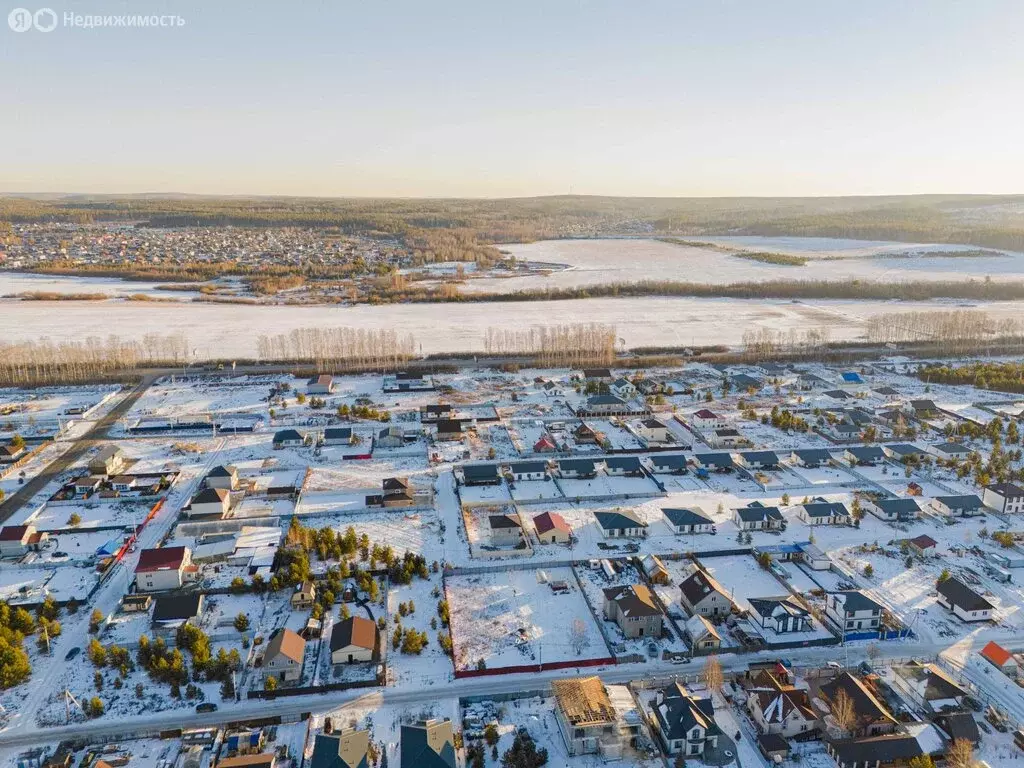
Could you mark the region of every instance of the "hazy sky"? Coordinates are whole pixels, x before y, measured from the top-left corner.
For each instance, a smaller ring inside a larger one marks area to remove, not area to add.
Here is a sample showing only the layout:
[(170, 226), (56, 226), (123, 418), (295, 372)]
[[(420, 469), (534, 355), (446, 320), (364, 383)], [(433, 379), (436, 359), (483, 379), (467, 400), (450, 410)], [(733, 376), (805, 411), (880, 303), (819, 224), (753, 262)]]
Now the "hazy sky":
[[(129, 2), (42, 0), (62, 18), (64, 14), (176, 14), (186, 21), (185, 27), (84, 29), (59, 25), (53, 32), (0, 30), (0, 191), (184, 192), (245, 194), (436, 196), (511, 196), (567, 193), (641, 195), (808, 195), (937, 192), (1024, 192), (1024, 0), (502, 0), (345, 0)], [(14, 6), (38, 9), (38, 0), (5, 0), (0, 25)]]

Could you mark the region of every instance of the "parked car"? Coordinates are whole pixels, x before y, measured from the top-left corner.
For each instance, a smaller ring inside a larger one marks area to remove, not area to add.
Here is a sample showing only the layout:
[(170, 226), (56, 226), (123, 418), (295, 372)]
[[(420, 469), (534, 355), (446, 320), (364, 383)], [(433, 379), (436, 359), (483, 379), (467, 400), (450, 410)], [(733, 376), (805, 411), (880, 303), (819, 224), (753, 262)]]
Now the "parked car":
[(196, 706), (196, 713), (206, 713), (215, 712), (217, 709), (217, 704), (210, 702), (205, 702)]
[(81, 651), (81, 647), (73, 647), (66, 655), (64, 660), (69, 661), (75, 658), (79, 655)]

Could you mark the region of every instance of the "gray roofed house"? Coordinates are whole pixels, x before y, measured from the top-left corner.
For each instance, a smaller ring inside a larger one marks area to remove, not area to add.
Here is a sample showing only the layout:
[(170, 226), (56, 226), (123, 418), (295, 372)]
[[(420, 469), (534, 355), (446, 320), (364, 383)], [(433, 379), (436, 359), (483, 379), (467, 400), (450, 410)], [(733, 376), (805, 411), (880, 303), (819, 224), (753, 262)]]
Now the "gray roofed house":
[(903, 522), (915, 519), (920, 512), (920, 506), (914, 498), (901, 498), (881, 499), (865, 504), (867, 509), (881, 519), (890, 521), (894, 520)]
[(298, 447), (306, 444), (307, 438), (297, 430), (293, 429), (284, 429), (275, 433), (272, 443), (274, 448), (291, 447)]
[(685, 474), (687, 470), (687, 459), (685, 455), (681, 454), (671, 454), (657, 453), (650, 456), (649, 459), (652, 469), (657, 474), (665, 473), (678, 474)]
[(752, 451), (742, 452), (740, 456), (745, 466), (754, 469), (777, 469), (780, 463), (779, 457), (775, 451), (767, 450), (761, 451)]
[(508, 468), (514, 479), (518, 481), (527, 480), (542, 480), (546, 478), (548, 473), (548, 469), (547, 462), (540, 460), (536, 461), (524, 461), (510, 462)]
[(731, 614), (734, 604), (728, 592), (711, 575), (699, 568), (695, 568), (693, 572), (680, 583), (681, 604), (693, 615), (715, 616)]
[(751, 610), (752, 618), (762, 629), (769, 629), (777, 633), (797, 632), (806, 631), (811, 628), (811, 617), (809, 611), (802, 606), (793, 596), (787, 595), (777, 597), (751, 598), (747, 600)]
[(932, 446), (929, 450), (938, 457), (945, 458), (965, 458), (973, 452), (971, 448), (961, 443), (949, 442), (944, 442)]
[(785, 526), (785, 518), (777, 507), (760, 505), (757, 501), (747, 507), (735, 509), (733, 521), (741, 530), (782, 530)]
[(658, 735), (666, 752), (688, 756), (701, 756), (708, 746), (716, 748), (721, 730), (715, 720), (713, 700), (709, 697), (699, 698), (692, 694), (680, 683), (676, 682), (659, 692), (654, 705), (655, 724)]
[(715, 523), (699, 507), (691, 508), (663, 508), (662, 513), (675, 533), (710, 533), (715, 531)]
[(337, 733), (316, 735), (311, 759), (309, 763), (309, 768), (369, 768), (369, 731), (350, 729)]
[(617, 456), (605, 458), (605, 465), (607, 474), (614, 476), (643, 476), (643, 469), (639, 458), (635, 456)]
[(981, 514), (985, 508), (981, 498), (974, 494), (938, 496), (931, 501), (931, 506), (941, 513), (952, 516), (975, 516)]
[(501, 483), (502, 478), (498, 470), (498, 466), (494, 464), (467, 464), (462, 466), (463, 478), (463, 482), (465, 486), (484, 485), (493, 485)]
[(354, 434), (351, 427), (329, 427), (324, 430), (324, 445), (348, 445), (353, 443), (354, 438)]
[(597, 523), (605, 537), (639, 537), (646, 536), (648, 524), (630, 510), (621, 511), (597, 511), (593, 513)]
[(400, 737), (400, 768), (456, 768), (456, 755), (451, 720), (432, 719), (420, 722), (414, 725), (402, 725)]
[(954, 576), (938, 582), (936, 589), (938, 594), (937, 602), (965, 621), (986, 621), (991, 619), (994, 606), (990, 601)]
[(872, 466), (884, 460), (886, 455), (880, 446), (855, 446), (846, 449), (845, 456), (852, 465)]
[(736, 466), (731, 453), (725, 452), (713, 452), (711, 453), (697, 453), (694, 457), (697, 463), (701, 466), (709, 469), (720, 470), (731, 470)]
[(845, 525), (850, 523), (852, 519), (848, 509), (842, 502), (829, 502), (822, 499), (816, 499), (811, 502), (800, 506), (798, 516), (802, 520), (810, 525)]
[(800, 449), (792, 451), (792, 458), (795, 463), (808, 468), (812, 468), (827, 464), (831, 461), (832, 457), (831, 452), (825, 449)]
[(591, 478), (596, 476), (597, 468), (595, 459), (562, 459), (557, 461), (557, 465), (559, 473), (562, 477), (569, 478)]

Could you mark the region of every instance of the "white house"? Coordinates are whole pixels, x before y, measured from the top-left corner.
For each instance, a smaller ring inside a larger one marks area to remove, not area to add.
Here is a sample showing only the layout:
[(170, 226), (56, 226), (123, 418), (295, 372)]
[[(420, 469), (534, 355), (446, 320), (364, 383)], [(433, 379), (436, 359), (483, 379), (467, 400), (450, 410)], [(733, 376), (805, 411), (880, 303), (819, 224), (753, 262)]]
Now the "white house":
[(187, 582), (192, 581), (198, 576), (198, 568), (192, 565), (192, 552), (187, 546), (165, 547), (142, 550), (136, 569), (136, 587), (139, 592), (167, 591), (181, 588)]
[(651, 417), (639, 421), (636, 426), (636, 431), (638, 435), (648, 443), (663, 443), (668, 442), (670, 434), (668, 427), (661, 420)]
[(503, 514), (501, 515), (492, 515), (488, 517), (489, 540), (491, 545), (497, 547), (514, 547), (520, 544), (523, 538), (522, 528), (516, 516)]
[(967, 494), (963, 495), (941, 496), (932, 499), (930, 506), (941, 514), (949, 516), (971, 517), (981, 515), (984, 510), (984, 505), (981, 499), (975, 494)]
[(324, 395), (333, 393), (335, 389), (335, 385), (333, 376), (326, 374), (320, 374), (309, 379), (306, 388), (307, 394), (314, 395)]
[(3, 526), (0, 530), (0, 557), (4, 558), (15, 557), (21, 557), (31, 550), (38, 550), (49, 537), (48, 532), (38, 532), (34, 525), (16, 525), (14, 526)]
[(662, 512), (670, 529), (676, 534), (716, 533), (715, 522), (699, 507), (687, 508), (663, 508)]
[(546, 461), (521, 461), (519, 462), (511, 462), (508, 466), (508, 471), (513, 475), (513, 480), (517, 482), (524, 481), (542, 481), (548, 476)]
[(1024, 512), (1024, 489), (1013, 483), (1005, 482), (991, 484), (985, 487), (982, 498), (984, 504), (1000, 513), (1009, 514)]
[(377, 626), (372, 620), (358, 616), (354, 616), (336, 623), (333, 627), (330, 642), (332, 664), (340, 664), (373, 661), (377, 639)]
[(631, 509), (621, 511), (598, 511), (593, 514), (603, 535), (608, 538), (637, 537), (646, 536), (648, 524), (642, 520)]
[(704, 434), (728, 427), (728, 421), (723, 417), (708, 409), (701, 409), (691, 415), (688, 421), (694, 429)]
[(274, 677), (283, 682), (289, 682), (298, 681), (301, 677), (305, 650), (305, 641), (299, 634), (287, 628), (278, 628), (271, 636), (264, 653), (263, 667), (266, 674)]
[(880, 627), (882, 615), (882, 606), (858, 590), (828, 593), (826, 604), (826, 615), (843, 632), (863, 630), (875, 630)]
[(992, 617), (994, 607), (992, 603), (955, 577), (950, 577), (940, 582), (937, 586), (937, 600), (938, 604), (952, 611), (954, 615), (967, 622), (982, 621), (989, 621)]
[(222, 488), (205, 488), (194, 496), (186, 512), (186, 516), (190, 517), (212, 515), (225, 516), (230, 508), (231, 497), (229, 491)]
[(629, 400), (637, 396), (637, 389), (635, 385), (627, 379), (623, 378), (619, 378), (609, 385), (609, 389), (612, 394), (624, 400)]

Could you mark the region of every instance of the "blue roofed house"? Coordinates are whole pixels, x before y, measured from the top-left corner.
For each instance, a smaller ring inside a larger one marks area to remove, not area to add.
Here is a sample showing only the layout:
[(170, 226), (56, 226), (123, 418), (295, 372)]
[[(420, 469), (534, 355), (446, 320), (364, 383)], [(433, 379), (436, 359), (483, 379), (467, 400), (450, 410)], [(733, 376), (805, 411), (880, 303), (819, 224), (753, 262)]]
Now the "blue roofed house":
[(855, 384), (864, 384), (864, 379), (856, 372), (848, 371), (841, 374), (842, 379), (844, 383)]

